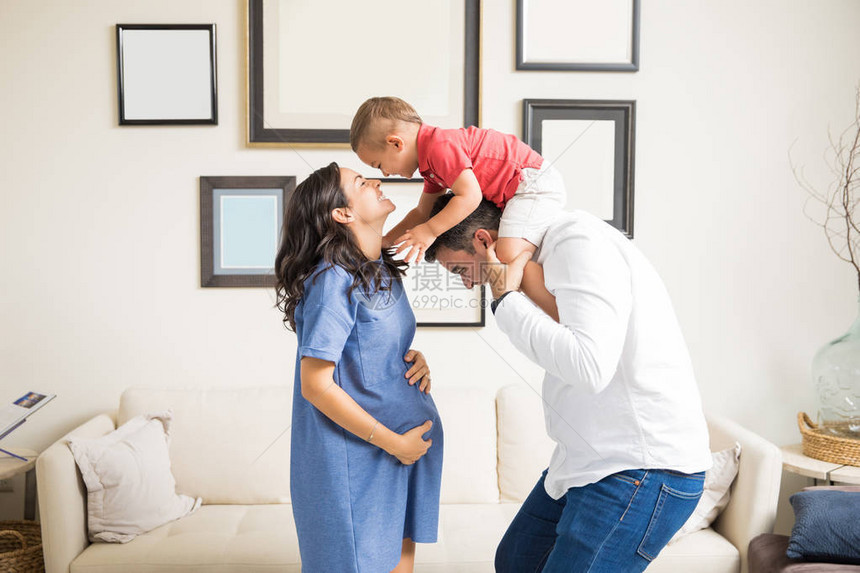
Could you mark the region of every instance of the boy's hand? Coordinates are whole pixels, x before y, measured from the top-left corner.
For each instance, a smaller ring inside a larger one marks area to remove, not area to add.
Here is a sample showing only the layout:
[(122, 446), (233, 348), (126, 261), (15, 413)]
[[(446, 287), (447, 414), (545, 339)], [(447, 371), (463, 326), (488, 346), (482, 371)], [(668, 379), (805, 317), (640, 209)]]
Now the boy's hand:
[(409, 264), (414, 255), (414, 262), (420, 262), (426, 249), (435, 241), (436, 236), (430, 229), (429, 225), (425, 223), (416, 226), (405, 233), (393, 242), (399, 245), (395, 254), (398, 254), (409, 249), (404, 259)]
[(506, 292), (519, 290), (523, 277), (525, 267), (531, 257), (530, 252), (524, 251), (508, 264), (501, 263), (495, 254), (495, 242), (487, 247), (486, 262), (482, 267), (482, 280), (490, 285), (494, 299), (497, 298)]

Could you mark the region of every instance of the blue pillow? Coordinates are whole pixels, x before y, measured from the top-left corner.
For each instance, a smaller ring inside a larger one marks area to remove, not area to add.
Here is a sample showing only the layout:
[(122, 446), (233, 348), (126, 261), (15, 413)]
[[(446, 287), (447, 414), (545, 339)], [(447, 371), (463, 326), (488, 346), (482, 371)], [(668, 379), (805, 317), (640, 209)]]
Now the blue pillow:
[(786, 555), (790, 558), (851, 564), (860, 564), (860, 492), (851, 492), (819, 490), (817, 491), (803, 491), (790, 496), (790, 502), (795, 512), (795, 524), (792, 530)]

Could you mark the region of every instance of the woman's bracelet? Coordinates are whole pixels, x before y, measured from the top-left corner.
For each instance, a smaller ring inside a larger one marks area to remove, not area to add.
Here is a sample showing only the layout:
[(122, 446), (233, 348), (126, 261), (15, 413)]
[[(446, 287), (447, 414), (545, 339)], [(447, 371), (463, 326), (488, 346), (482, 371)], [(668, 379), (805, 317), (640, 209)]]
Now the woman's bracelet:
[(379, 421), (377, 420), (371, 430), (369, 436), (367, 440), (368, 443), (372, 442), (374, 432), (379, 423)]

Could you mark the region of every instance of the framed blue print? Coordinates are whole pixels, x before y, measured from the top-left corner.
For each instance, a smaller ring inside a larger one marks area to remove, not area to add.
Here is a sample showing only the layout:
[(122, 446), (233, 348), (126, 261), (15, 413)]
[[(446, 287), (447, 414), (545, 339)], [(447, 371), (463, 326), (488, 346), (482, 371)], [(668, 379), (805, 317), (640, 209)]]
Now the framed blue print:
[(273, 265), (277, 250), (283, 221), (286, 200), (295, 187), (296, 179), (292, 176), (230, 176), (224, 177), (200, 176), (201, 239), (201, 287), (274, 287)]

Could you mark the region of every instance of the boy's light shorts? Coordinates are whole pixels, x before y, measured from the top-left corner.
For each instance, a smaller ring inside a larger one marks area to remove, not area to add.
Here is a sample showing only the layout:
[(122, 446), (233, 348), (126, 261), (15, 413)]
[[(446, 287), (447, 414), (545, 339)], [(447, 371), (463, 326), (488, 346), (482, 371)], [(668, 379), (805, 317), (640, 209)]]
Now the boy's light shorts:
[(522, 169), (522, 180), (515, 194), (506, 204), (502, 214), (498, 236), (524, 238), (536, 246), (540, 245), (548, 226), (562, 210), (566, 202), (567, 195), (561, 174), (545, 159), (540, 169), (526, 168)]

